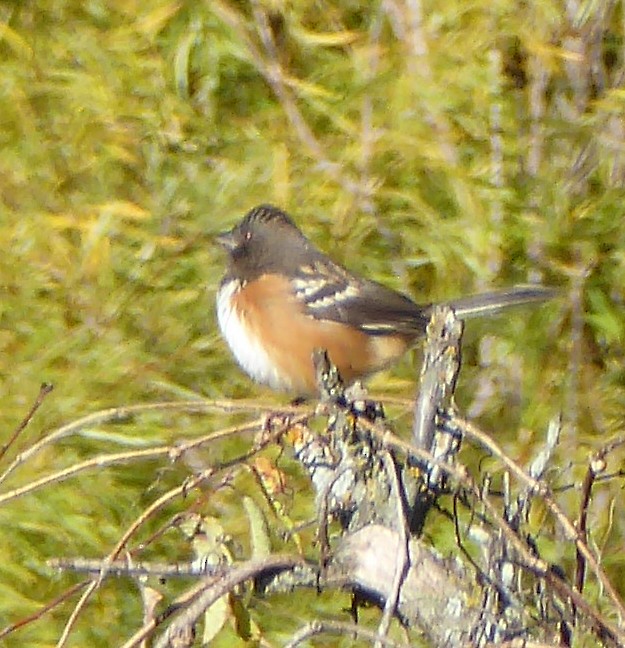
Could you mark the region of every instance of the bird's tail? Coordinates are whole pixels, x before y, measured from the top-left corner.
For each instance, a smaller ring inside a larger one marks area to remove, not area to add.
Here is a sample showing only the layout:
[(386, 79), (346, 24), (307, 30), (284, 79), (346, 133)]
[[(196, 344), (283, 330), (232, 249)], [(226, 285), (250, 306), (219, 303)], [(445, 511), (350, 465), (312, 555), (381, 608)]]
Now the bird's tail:
[(555, 297), (558, 293), (556, 289), (535, 285), (521, 285), (505, 289), (465, 297), (450, 301), (446, 304), (454, 309), (457, 317), (461, 319), (492, 314), (507, 308), (527, 304), (547, 301)]

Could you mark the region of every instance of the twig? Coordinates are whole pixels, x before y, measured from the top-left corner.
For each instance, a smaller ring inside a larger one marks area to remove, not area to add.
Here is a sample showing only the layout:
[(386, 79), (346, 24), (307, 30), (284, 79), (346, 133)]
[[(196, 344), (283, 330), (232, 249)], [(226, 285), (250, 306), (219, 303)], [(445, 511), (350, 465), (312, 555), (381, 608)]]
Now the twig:
[[(155, 412), (172, 412), (203, 413), (215, 411), (224, 412), (275, 411), (275, 406), (260, 403), (256, 401), (247, 401), (192, 400), (143, 404), (111, 408), (98, 411), (74, 421), (52, 431), (39, 441), (16, 456), (14, 460), (0, 476), (0, 484), (20, 465), (48, 446), (59, 440), (89, 428), (107, 423), (117, 423), (124, 422), (139, 415)], [(289, 413), (301, 413), (301, 408), (291, 407), (285, 407), (280, 410)]]
[[(429, 452), (433, 451), (434, 436), (438, 412), (448, 406), (453, 394), (460, 365), (460, 344), (463, 328), (462, 322), (456, 318), (451, 308), (447, 306), (436, 306), (433, 310), (427, 329), (427, 338), (425, 346), (425, 354), (421, 372), (420, 384), (414, 408), (413, 437), (415, 446)], [(433, 477), (431, 481), (436, 481)]]
[[(591, 457), (582, 485), (581, 492), (580, 511), (577, 523), (577, 527), (582, 541), (587, 545), (587, 515), (592, 492), (592, 488), (597, 478), (600, 474), (604, 473), (607, 467), (606, 462), (606, 456), (618, 447), (625, 444), (625, 436), (620, 436), (604, 446)], [(576, 562), (575, 589), (582, 594), (586, 570), (586, 561), (584, 556), (578, 547), (576, 554)]]
[(43, 617), (47, 613), (53, 610), (89, 584), (88, 579), (74, 585), (31, 615), (10, 624), (0, 631), (0, 640), (20, 629)]
[[(373, 149), (377, 136), (373, 121), (373, 102), (370, 92), (367, 92), (362, 99), (361, 110), (360, 184), (361, 197), (359, 201), (364, 211), (373, 212), (373, 206), (370, 199), (371, 189), (370, 168), (373, 155)], [(368, 46), (369, 50), (365, 76), (366, 86), (370, 87), (372, 81), (377, 73), (379, 62), (379, 52), (383, 18), (382, 10), (378, 8), (375, 12), (372, 25), (370, 29)]]
[[(193, 599), (185, 596), (185, 604), (179, 617), (170, 624), (166, 631), (154, 644), (154, 648), (163, 648), (170, 645), (170, 639), (194, 624), (207, 608), (211, 606), (215, 601), (238, 585), (246, 581), (254, 578), (267, 571), (287, 570), (304, 564), (304, 560), (299, 556), (283, 555), (276, 555), (250, 561), (230, 569), (220, 580), (202, 583), (195, 591)], [(136, 646), (147, 637), (169, 616), (180, 609), (180, 603), (174, 603), (169, 609), (155, 619), (148, 622), (123, 644), (122, 648), (132, 648)]]
[[(502, 94), (501, 85), (502, 55), (498, 47), (494, 46), (489, 53), (490, 64), (489, 69), (491, 84), (490, 112), (489, 116), (491, 184), (495, 189), (500, 190), (504, 188), (504, 163), (502, 125)], [(489, 270), (493, 275), (497, 275), (501, 267), (501, 228), (503, 224), (503, 205), (500, 192), (498, 190), (491, 202), (491, 224), (494, 232), (489, 243)]]
[[(538, 177), (543, 158), (544, 138), (545, 133), (546, 91), (550, 78), (547, 66), (544, 65), (538, 54), (531, 54), (528, 61), (529, 77), (530, 81), (529, 88), (530, 134), (526, 165), (528, 174), (533, 178)], [(533, 206), (538, 207), (538, 197), (535, 193), (532, 197)]]
[[(107, 466), (127, 463), (133, 461), (151, 459), (167, 456), (175, 459), (188, 450), (197, 446), (200, 441), (194, 440), (188, 443), (177, 446), (164, 446), (98, 456), (83, 462), (58, 471), (0, 495), (0, 506), (48, 485), (66, 480), (79, 474), (94, 469), (100, 469)], [(240, 425), (225, 429), (204, 437), (202, 442), (215, 441), (234, 435), (253, 431), (259, 429), (261, 423), (257, 421), (251, 424)]]
[(308, 150), (320, 169), (325, 172), (346, 191), (358, 198), (361, 192), (359, 183), (352, 179), (341, 164), (334, 162), (329, 158), (300, 111), (288, 88), (287, 78), (282, 68), (273, 37), (264, 9), (255, 1), (253, 9), (254, 15), (263, 50), (259, 49), (247, 33), (241, 17), (233, 8), (218, 0), (213, 0), (211, 6), (215, 13), (235, 31), (250, 53), (250, 61), (269, 84), (280, 103), (288, 120), (300, 141)]
[(372, 642), (376, 641), (391, 648), (399, 648), (407, 644), (401, 644), (386, 637), (378, 637), (375, 632), (354, 623), (345, 623), (334, 621), (322, 621), (316, 620), (309, 623), (298, 631), (283, 648), (296, 648), (304, 642), (315, 636), (324, 634), (348, 637), (352, 635)]
[[(201, 484), (215, 474), (217, 468), (211, 467), (163, 495), (150, 505), (129, 527), (113, 549), (105, 559), (97, 579), (92, 583), (75, 608), (65, 627), (62, 638), (64, 643), (79, 612), (103, 581), (108, 572), (108, 564), (117, 558), (132, 536), (140, 526), (167, 503), (180, 496), (184, 495)], [(240, 456), (227, 462), (224, 466), (229, 467), (240, 464), (258, 452), (262, 446), (267, 444), (275, 437), (282, 433), (284, 428), (299, 421), (288, 421), (283, 424), (282, 428), (275, 431), (264, 439), (263, 443), (251, 450), (242, 457)], [(237, 426), (239, 430), (243, 428), (259, 429), (259, 422), (245, 426)], [(223, 432), (211, 434), (209, 438), (216, 438), (216, 434), (223, 437)], [(194, 447), (195, 442), (189, 442), (188, 447)], [(299, 418), (304, 419), (308, 415), (304, 415)]]
[[(423, 23), (423, 11), (421, 0), (406, 0), (406, 11), (405, 20), (408, 27), (407, 39), (410, 53), (409, 68), (414, 76), (416, 82), (431, 81), (433, 76), (428, 58), (429, 54)], [(425, 104), (425, 119), (439, 137), (439, 143), (443, 156), (448, 164), (455, 167), (458, 161), (458, 154), (454, 146), (449, 126), (443, 117), (435, 113)]]
[(52, 384), (43, 382), (41, 386), (37, 397), (30, 410), (15, 430), (10, 438), (0, 449), (0, 460), (2, 459), (8, 450), (18, 438), (21, 433), (28, 425), (43, 402), (45, 398), (54, 388)]
[(98, 581), (91, 581), (77, 603), (72, 612), (64, 627), (61, 635), (56, 645), (56, 648), (63, 648), (69, 638), (71, 631), (75, 624), (81, 611), (93, 592), (97, 589)]
[(77, 558), (73, 559), (64, 558), (51, 560), (47, 563), (49, 567), (63, 571), (98, 575), (105, 571), (108, 575), (133, 577), (150, 576), (164, 578), (194, 577), (214, 575), (224, 567), (218, 565), (210, 564), (201, 559), (186, 563), (135, 562), (128, 557), (110, 561), (98, 559)]
[(571, 427), (574, 434), (578, 434), (579, 402), (579, 396), (580, 390), (579, 386), (581, 371), (583, 365), (584, 341), (584, 330), (586, 323), (586, 311), (584, 303), (584, 286), (591, 272), (591, 266), (581, 267), (577, 266), (572, 274), (571, 288), (569, 292), (569, 299), (571, 314), (571, 323), (569, 360), (566, 374), (568, 378), (567, 400), (565, 410), (567, 414), (567, 422)]
[(530, 488), (532, 492), (541, 495), (545, 505), (564, 531), (566, 538), (575, 543), (578, 550), (586, 561), (612, 601), (621, 619), (625, 619), (625, 609), (618, 593), (610, 581), (605, 572), (581, 537), (574, 525), (552, 498), (548, 488), (544, 482), (535, 480), (529, 475), (515, 462), (507, 456), (494, 440), (468, 421), (464, 421), (460, 426), (465, 434), (477, 441), (493, 455), (500, 459), (516, 478)]
[(378, 627), (377, 638), (373, 648), (379, 648), (382, 644), (379, 640), (387, 635), (393, 615), (396, 611), (401, 587), (409, 565), (409, 545), (406, 511), (404, 509), (403, 500), (400, 487), (400, 482), (397, 472), (397, 467), (388, 451), (382, 451), (381, 456), (387, 477), (392, 487), (392, 496), (395, 503), (398, 523), (397, 528), (399, 536), (399, 544), (395, 564), (395, 570), (389, 594), (386, 599), (382, 616)]
[[(501, 515), (498, 509), (489, 499), (485, 498), (465, 467), (451, 465), (438, 460), (430, 454), (398, 438), (388, 430), (383, 429), (377, 424), (370, 424), (362, 420), (358, 423), (379, 439), (384, 446), (435, 465), (452, 479), (463, 486), (469, 494), (482, 503), (490, 517), (491, 524), (501, 531), (506, 541), (517, 552), (520, 561), (525, 569), (542, 578), (565, 600), (570, 600), (585, 614), (595, 631), (604, 638), (609, 638), (618, 645), (625, 646), (625, 633), (592, 606), (577, 592), (554, 573), (547, 562), (533, 554), (524, 542)], [(501, 451), (492, 440), (465, 421), (462, 428), (467, 434), (480, 439), (506, 464), (513, 467), (512, 473), (523, 482), (534, 487), (536, 494), (546, 495), (546, 485), (537, 482), (524, 473), (522, 469)], [(609, 581), (586, 546), (582, 545), (581, 550), (592, 559), (591, 566), (601, 584), (607, 583), (607, 591), (620, 612), (620, 601)], [(560, 511), (556, 518), (560, 522), (565, 521), (571, 529), (575, 529)], [(553, 500), (547, 500), (548, 507), (554, 507)]]

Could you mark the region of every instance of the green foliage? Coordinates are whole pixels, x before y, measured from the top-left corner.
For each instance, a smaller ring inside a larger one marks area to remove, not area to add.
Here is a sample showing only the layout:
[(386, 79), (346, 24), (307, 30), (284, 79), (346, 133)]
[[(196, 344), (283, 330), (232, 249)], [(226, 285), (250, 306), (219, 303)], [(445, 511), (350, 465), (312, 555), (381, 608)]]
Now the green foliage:
[[(101, 408), (180, 396), (234, 397), (265, 394), (237, 370), (216, 330), (213, 301), (224, 261), (210, 240), (258, 202), (273, 202), (291, 211), (308, 235), (340, 262), (427, 302), (495, 286), (538, 280), (562, 287), (561, 301), (531, 314), (524, 310), (469, 326), (459, 401), (477, 409), (487, 429), (501, 430), (509, 453), (521, 459), (543, 436), (547, 420), (563, 408), (566, 424), (562, 455), (576, 464), (622, 424), (625, 260), (623, 90), (623, 26), (621, 5), (581, 2), (579, 15), (567, 16), (562, 3), (549, 0), (402, 3), (316, 2), (312, 3), (163, 0), (43, 0), (36, 3), (0, 1), (0, 242), (0, 418), (6, 439), (28, 411), (42, 380), (56, 387), (18, 443), (24, 448), (50, 429)], [(3, 624), (33, 612), (73, 580), (63, 575), (57, 584), (42, 565), (49, 557), (105, 554), (150, 498), (150, 487), (164, 490), (183, 480), (187, 469), (162, 463), (129, 468), (107, 467), (0, 507), (0, 544), (7, 551), (0, 572)], [(100, 451), (188, 438), (229, 423), (223, 418), (157, 417), (73, 437), (38, 456), (10, 485), (22, 484)], [(80, 637), (82, 645), (110, 645), (131, 634), (139, 614), (127, 583), (92, 605), (87, 616), (108, 622)], [(615, 506), (610, 527), (599, 510), (592, 512), (605, 540), (605, 557), (615, 574), (622, 573), (622, 504), (607, 485), (602, 497)], [(377, 392), (410, 397), (414, 389), (415, 363), (408, 362), (372, 383)], [(7, 645), (48, 645), (57, 640), (67, 613), (59, 611)], [(317, 613), (333, 614), (348, 603), (322, 600)], [(261, 608), (253, 623), (271, 629), (273, 611)], [(486, 335), (500, 352), (492, 362), (478, 340)], [(246, 536), (245, 513), (239, 508), (237, 533)]]

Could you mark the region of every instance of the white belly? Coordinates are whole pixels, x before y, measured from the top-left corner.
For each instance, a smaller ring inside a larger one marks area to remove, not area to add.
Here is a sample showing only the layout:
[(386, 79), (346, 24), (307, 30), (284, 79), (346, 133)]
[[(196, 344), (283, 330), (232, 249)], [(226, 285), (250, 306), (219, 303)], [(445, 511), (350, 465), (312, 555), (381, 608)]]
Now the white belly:
[(256, 338), (255, 333), (237, 310), (231, 306), (231, 298), (242, 288), (239, 280), (232, 280), (221, 287), (217, 295), (217, 313), (220, 329), (236, 360), (241, 367), (251, 378), (260, 383), (265, 384), (276, 390), (291, 390), (293, 386), (282, 378), (267, 354)]

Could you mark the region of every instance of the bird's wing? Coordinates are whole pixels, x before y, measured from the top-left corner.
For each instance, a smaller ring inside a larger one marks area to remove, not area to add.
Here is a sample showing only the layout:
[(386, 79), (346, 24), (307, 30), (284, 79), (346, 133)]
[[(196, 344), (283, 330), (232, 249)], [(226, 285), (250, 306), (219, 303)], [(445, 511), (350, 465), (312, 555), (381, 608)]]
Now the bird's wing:
[(296, 298), (305, 305), (307, 313), (316, 319), (340, 322), (354, 327), (372, 335), (383, 335), (398, 334), (415, 337), (424, 333), (429, 317), (429, 308), (416, 305), (407, 297), (375, 282), (353, 275), (338, 265), (325, 260), (318, 260), (300, 267), (297, 274), (291, 282)]

